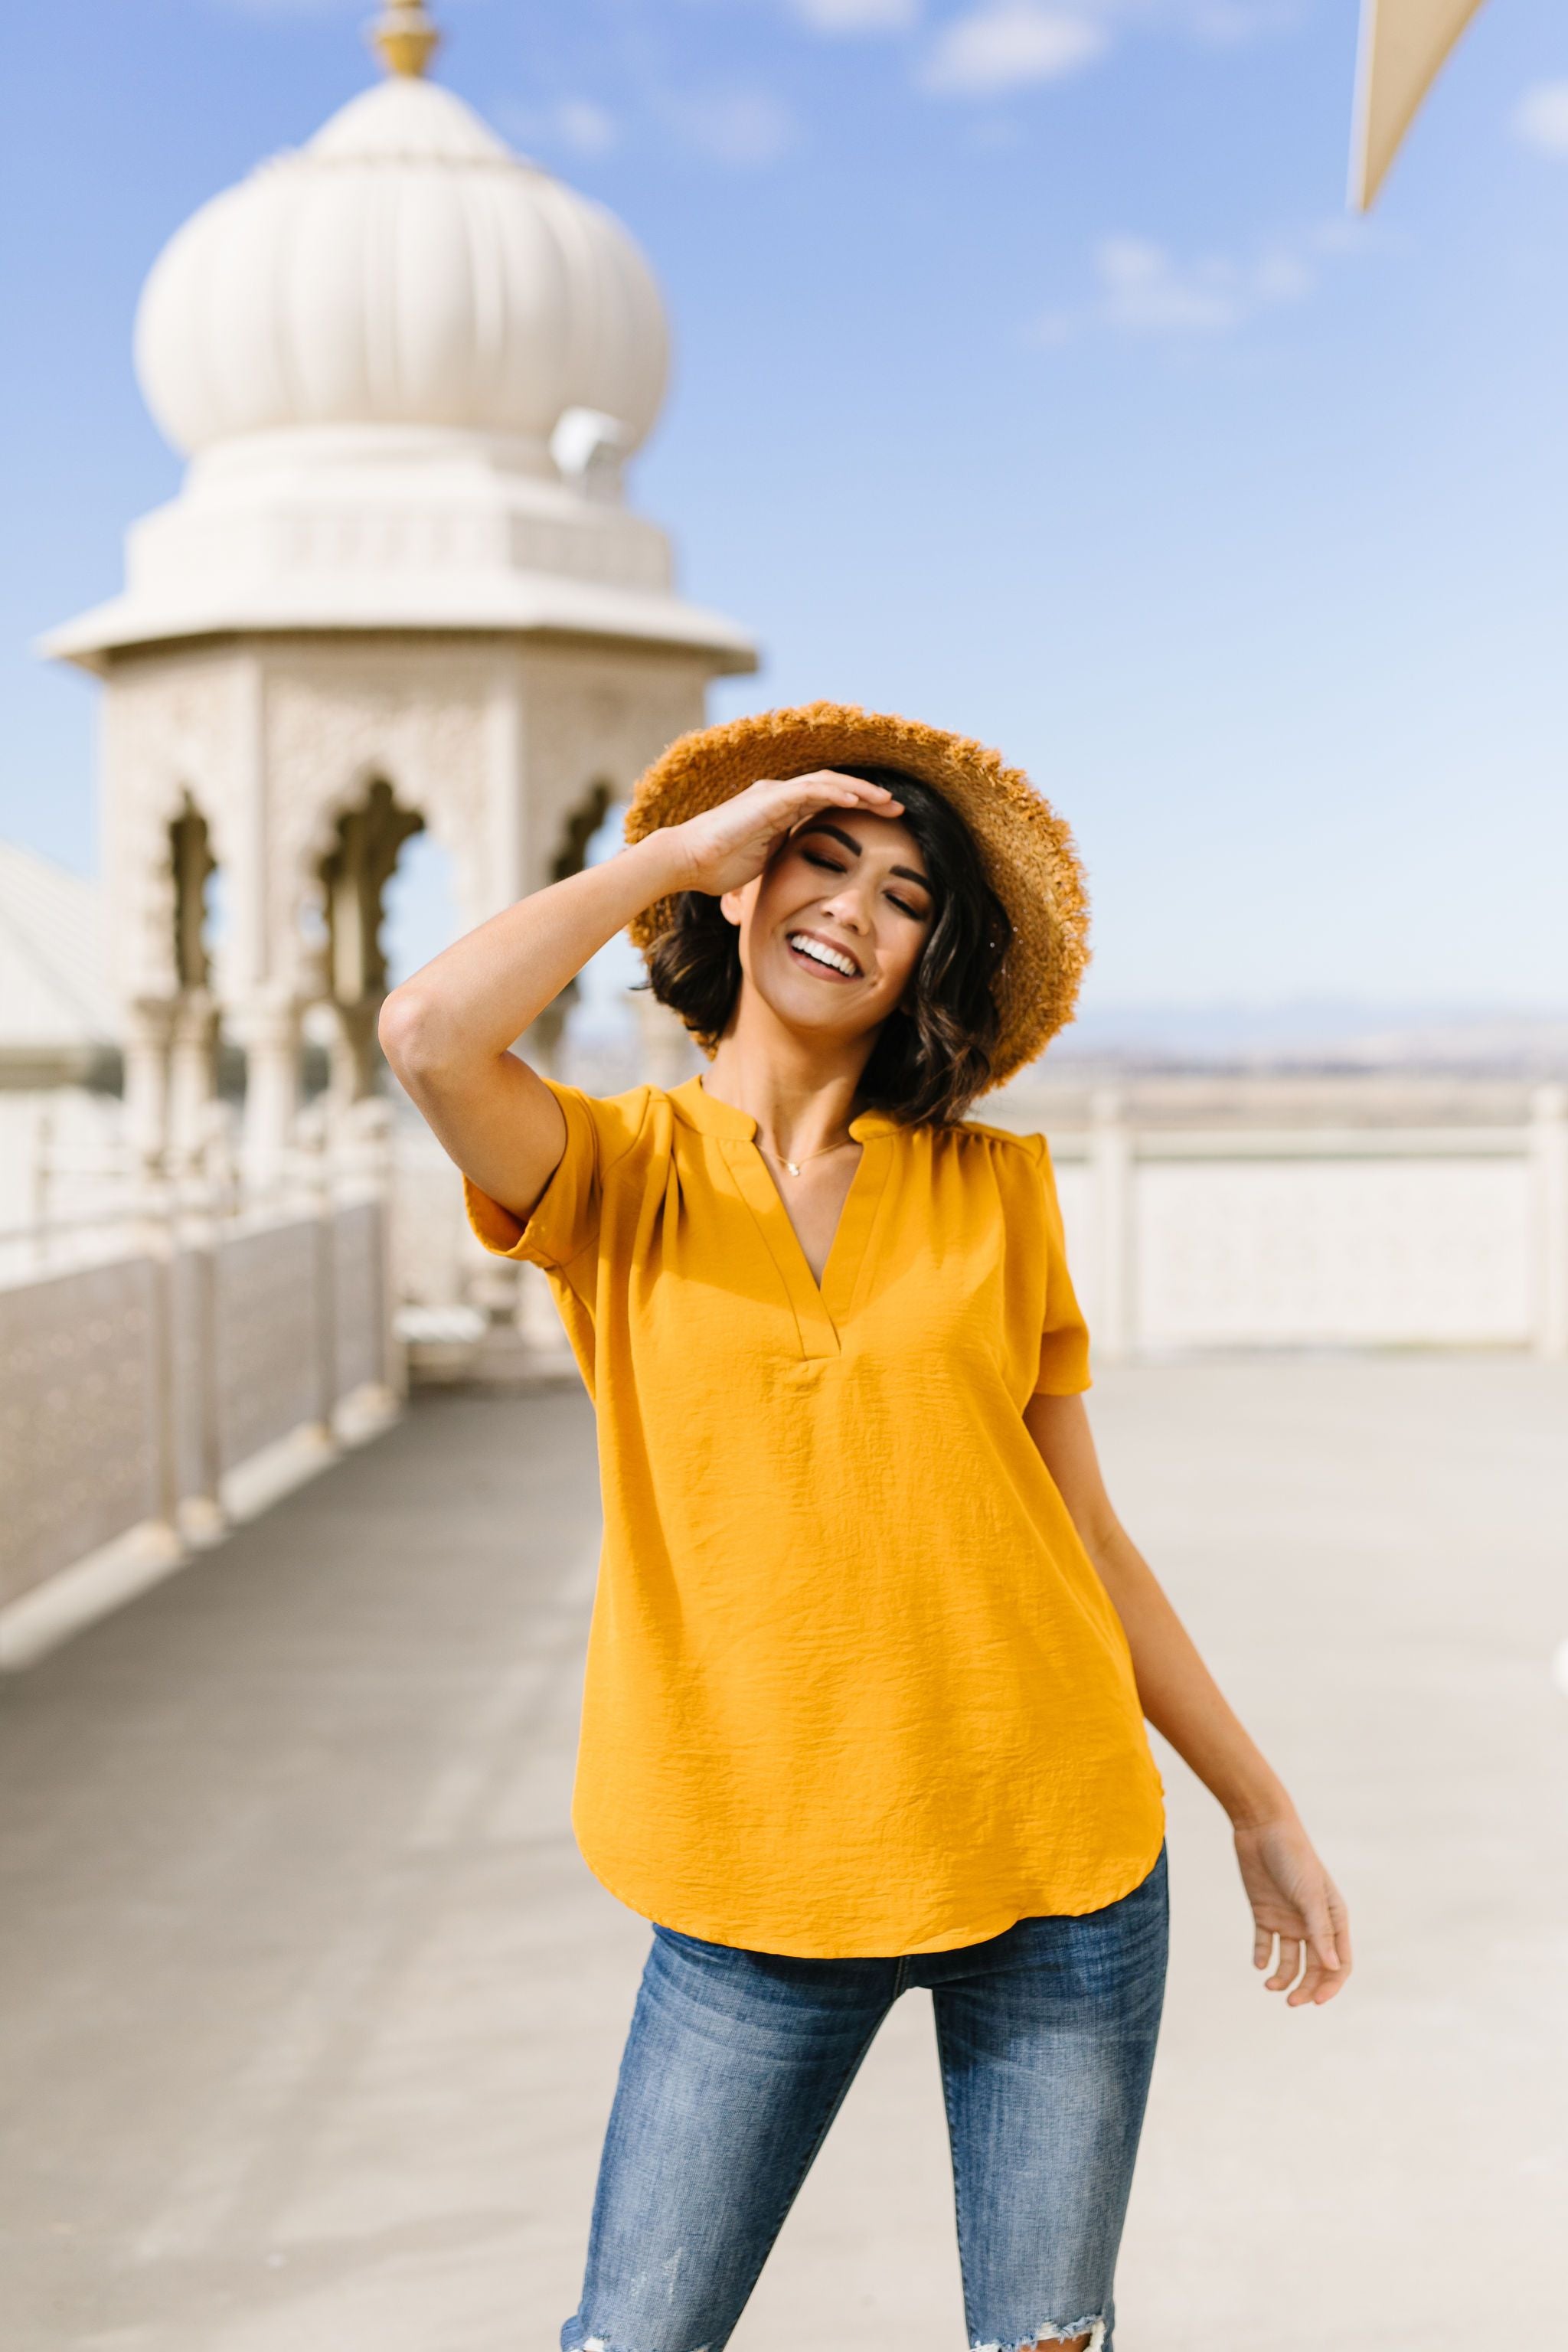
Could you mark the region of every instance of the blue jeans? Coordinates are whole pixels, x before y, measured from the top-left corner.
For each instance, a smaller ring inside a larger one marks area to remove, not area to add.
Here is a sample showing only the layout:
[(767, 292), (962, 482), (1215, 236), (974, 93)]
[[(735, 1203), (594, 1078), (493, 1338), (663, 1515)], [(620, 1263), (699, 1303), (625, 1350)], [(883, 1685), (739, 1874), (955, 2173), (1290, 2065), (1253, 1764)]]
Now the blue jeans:
[(1155, 2048), (1165, 1977), (1168, 1913), (1164, 1851), (1147, 1877), (1126, 1897), (1085, 1916), (1032, 1916), (981, 1944), (924, 1957), (833, 1960), (784, 1958), (723, 1946), (655, 1927), (602, 2158), (581, 2308), (562, 2330), (563, 2352), (722, 2352), (829, 2126), (890, 2004), (911, 1985), (931, 1990), (949, 2126), (966, 2321), (972, 2345), (1004, 2351), (1089, 2332), (1093, 2352), (1111, 2352), (1112, 2281)]

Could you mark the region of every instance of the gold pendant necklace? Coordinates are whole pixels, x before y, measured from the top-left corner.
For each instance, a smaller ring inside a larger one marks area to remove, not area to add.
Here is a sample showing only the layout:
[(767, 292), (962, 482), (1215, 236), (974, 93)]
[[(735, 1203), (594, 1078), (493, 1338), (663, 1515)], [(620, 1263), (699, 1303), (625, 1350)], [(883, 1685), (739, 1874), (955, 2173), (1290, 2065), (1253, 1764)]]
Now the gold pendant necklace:
[(815, 1152), (805, 1155), (802, 1160), (795, 1160), (785, 1157), (771, 1145), (767, 1148), (787, 1172), (795, 1177), (800, 1176), (804, 1165), (815, 1159), (846, 1148), (851, 1138), (821, 1149)]

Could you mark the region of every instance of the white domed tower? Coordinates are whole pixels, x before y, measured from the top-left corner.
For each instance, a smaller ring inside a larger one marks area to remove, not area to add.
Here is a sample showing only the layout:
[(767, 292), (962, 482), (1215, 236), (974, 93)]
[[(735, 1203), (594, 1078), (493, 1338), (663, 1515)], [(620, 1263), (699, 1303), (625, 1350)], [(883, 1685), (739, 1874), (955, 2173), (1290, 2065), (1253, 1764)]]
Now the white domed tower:
[[(105, 854), (132, 1118), (150, 1162), (198, 1126), (218, 1016), (247, 1053), (247, 1160), (257, 1182), (274, 1175), (297, 1104), (300, 1023), (313, 1003), (335, 1008), (339, 1095), (365, 1090), (384, 972), (377, 937), (382, 887), (408, 834), (426, 824), (451, 852), (463, 915), (472, 923), (571, 866), (600, 815), (676, 733), (702, 721), (708, 679), (756, 667), (746, 634), (676, 596), (665, 535), (623, 505), (620, 469), (657, 419), (668, 362), (663, 308), (647, 264), (615, 218), (513, 152), (457, 97), (423, 78), (437, 37), (419, 0), (391, 0), (375, 35), (389, 78), (346, 106), (300, 151), (279, 155), (205, 206), (172, 238), (148, 277), (135, 329), (138, 374), (155, 419), (190, 462), (181, 494), (129, 532), (125, 593), (52, 635), (45, 649), (104, 677)], [(209, 975), (199, 910), (213, 865), (223, 868), (227, 930)]]

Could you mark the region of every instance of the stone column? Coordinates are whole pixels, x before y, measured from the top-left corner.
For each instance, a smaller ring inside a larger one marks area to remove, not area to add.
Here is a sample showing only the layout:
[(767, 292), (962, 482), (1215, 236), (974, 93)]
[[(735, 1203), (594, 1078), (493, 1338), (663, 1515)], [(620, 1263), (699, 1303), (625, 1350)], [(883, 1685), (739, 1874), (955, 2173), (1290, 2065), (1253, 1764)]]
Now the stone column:
[(173, 1162), (179, 1171), (190, 1171), (201, 1165), (210, 1136), (208, 1110), (216, 1096), (218, 1014), (215, 1001), (204, 987), (184, 991), (174, 1009), (170, 1061), (169, 1130)]
[(1093, 1180), (1096, 1250), (1095, 1310), (1091, 1322), (1091, 1341), (1103, 1361), (1121, 1360), (1131, 1353), (1136, 1344), (1134, 1280), (1134, 1142), (1122, 1096), (1115, 1088), (1098, 1089), (1091, 1097), (1089, 1153)]
[(331, 1102), (339, 1112), (375, 1095), (376, 1033), (382, 1001), (381, 997), (366, 997), (351, 1003), (331, 1003), (334, 1027), (329, 1052)]
[(1537, 1352), (1550, 1359), (1568, 1358), (1568, 1089), (1557, 1083), (1536, 1087), (1531, 1097), (1531, 1148), (1535, 1174), (1539, 1241), (1537, 1255), (1538, 1269)]
[(170, 1139), (170, 1048), (177, 1003), (172, 995), (134, 997), (126, 1008), (123, 1051), (126, 1130), (140, 1178), (154, 1181), (164, 1172)]
[(300, 1007), (292, 998), (260, 992), (231, 1009), (228, 1026), (247, 1055), (247, 1084), (241, 1157), (247, 1188), (255, 1194), (276, 1190), (283, 1179), (286, 1154), (292, 1140), (300, 1092)]

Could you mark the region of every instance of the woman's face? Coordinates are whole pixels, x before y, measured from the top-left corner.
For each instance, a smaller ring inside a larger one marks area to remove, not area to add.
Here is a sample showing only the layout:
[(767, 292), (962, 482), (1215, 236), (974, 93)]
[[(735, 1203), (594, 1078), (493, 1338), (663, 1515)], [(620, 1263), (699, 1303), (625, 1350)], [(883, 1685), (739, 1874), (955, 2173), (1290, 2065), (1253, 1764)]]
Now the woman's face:
[(805, 822), (780, 845), (760, 877), (721, 900), (724, 914), (739, 927), (739, 950), (744, 980), (790, 1027), (842, 1039), (860, 1036), (889, 1017), (906, 992), (933, 919), (935, 903), (923, 856), (902, 820), (833, 807)]

